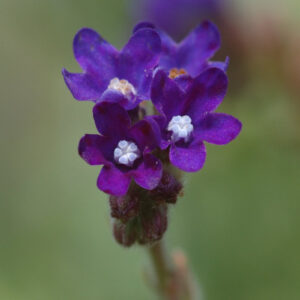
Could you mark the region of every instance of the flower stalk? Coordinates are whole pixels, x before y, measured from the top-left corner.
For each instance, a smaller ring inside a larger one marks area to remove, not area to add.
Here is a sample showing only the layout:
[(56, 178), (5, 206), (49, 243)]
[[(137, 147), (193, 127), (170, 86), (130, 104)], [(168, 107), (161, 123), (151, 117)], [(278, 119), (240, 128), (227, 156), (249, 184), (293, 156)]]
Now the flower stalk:
[(182, 251), (177, 251), (173, 254), (171, 258), (167, 256), (166, 248), (162, 240), (148, 248), (151, 262), (154, 273), (154, 285), (157, 293), (161, 300), (199, 300), (198, 288), (196, 282), (193, 278), (191, 273), (188, 269), (187, 265), (186, 258)]
[(156, 277), (156, 286), (161, 295), (165, 295), (168, 291), (168, 284), (170, 277), (172, 277), (174, 271), (172, 267), (170, 262), (167, 259), (167, 257), (164, 246), (162, 241), (155, 243), (153, 246), (149, 247), (149, 252), (151, 260)]

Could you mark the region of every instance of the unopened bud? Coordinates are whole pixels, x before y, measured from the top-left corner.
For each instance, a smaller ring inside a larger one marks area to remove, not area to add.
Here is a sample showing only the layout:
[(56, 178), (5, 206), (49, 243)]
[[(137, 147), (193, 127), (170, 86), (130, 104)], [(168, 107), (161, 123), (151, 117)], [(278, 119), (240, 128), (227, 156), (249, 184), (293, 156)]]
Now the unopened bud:
[(173, 175), (168, 172), (164, 171), (163, 174), (162, 178), (157, 188), (152, 191), (152, 197), (156, 199), (156, 200), (160, 200), (160, 199), (165, 201), (168, 203), (176, 203), (177, 198), (181, 191), (183, 187), (179, 180), (176, 179)]
[(123, 221), (123, 222), (127, 222), (130, 219), (134, 217), (138, 214), (139, 204), (139, 202), (137, 196), (133, 196), (129, 194), (128, 194), (124, 196), (113, 196), (111, 195), (109, 200), (111, 211), (111, 217), (119, 219)]
[(141, 226), (142, 232), (139, 238), (139, 242), (142, 244), (155, 242), (156, 241), (162, 238), (163, 235), (167, 228), (167, 205), (165, 204), (155, 205), (149, 212), (148, 211), (145, 215), (141, 216)]
[(136, 236), (136, 231), (134, 226), (131, 226), (130, 222), (129, 222), (125, 224), (118, 220), (115, 220), (113, 226), (113, 233), (115, 238), (118, 243), (126, 247), (130, 247), (136, 240), (137, 234)]

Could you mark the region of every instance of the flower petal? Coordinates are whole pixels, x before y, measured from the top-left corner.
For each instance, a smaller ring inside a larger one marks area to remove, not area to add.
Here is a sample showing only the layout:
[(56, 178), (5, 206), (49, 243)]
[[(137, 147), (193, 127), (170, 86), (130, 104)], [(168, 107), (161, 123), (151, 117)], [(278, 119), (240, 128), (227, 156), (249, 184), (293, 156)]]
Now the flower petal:
[(112, 145), (111, 141), (106, 137), (100, 136), (101, 135), (89, 134), (85, 134), (81, 139), (79, 143), (78, 150), (79, 154), (88, 164), (93, 165), (99, 165), (107, 163), (112, 157), (112, 151), (113, 153)]
[(149, 95), (149, 90), (152, 78), (152, 71), (154, 67), (158, 64), (161, 47), (161, 42), (158, 34), (153, 30), (149, 28), (145, 28), (139, 30), (135, 33), (133, 35), (125, 46), (122, 50), (120, 55), (119, 76), (121, 78), (127, 79), (138, 91), (138, 94), (147, 98)]
[(168, 120), (172, 118), (172, 116), (178, 115), (182, 109), (184, 97), (184, 93), (179, 87), (174, 80), (170, 79), (167, 75), (163, 70), (158, 70), (156, 73), (152, 83), (151, 92), (151, 99), (154, 105), (158, 111), (162, 114), (166, 115)]
[(176, 42), (167, 34), (163, 31), (161, 30), (157, 30), (161, 39), (162, 47), (162, 52), (160, 57), (159, 66), (163, 68), (164, 70), (168, 71), (173, 68), (177, 68), (178, 66), (177, 58), (176, 54), (178, 49), (178, 46)]
[(150, 28), (155, 29), (157, 33), (159, 34), (161, 41), (161, 53), (160, 57), (159, 66), (165, 70), (168, 71), (172, 68), (177, 67), (176, 56), (177, 44), (163, 31), (156, 28), (155, 27), (155, 25), (149, 22), (140, 22), (134, 27), (133, 32), (134, 33), (138, 31), (139, 30), (146, 28)]
[(71, 73), (64, 69), (63, 69), (62, 73), (64, 77), (65, 82), (72, 94), (75, 99), (80, 100), (90, 100), (94, 101), (101, 96), (101, 94), (102, 90), (97, 82), (94, 77), (88, 74), (80, 73)]
[(145, 119), (140, 121), (135, 124), (130, 130), (130, 134), (133, 139), (137, 143), (140, 150), (148, 152), (154, 149), (160, 145), (160, 141), (161, 137), (160, 129), (157, 123), (151, 118), (147, 118)]
[(112, 165), (110, 166), (104, 166), (101, 171), (98, 178), (97, 183), (98, 188), (106, 193), (117, 196), (122, 196), (126, 194), (128, 190), (131, 179), (130, 175), (128, 173), (124, 173), (114, 166)]
[(236, 138), (240, 131), (242, 126), (241, 122), (232, 116), (222, 113), (208, 113), (195, 127), (195, 138), (198, 140), (202, 140), (206, 141), (210, 143), (221, 145), (226, 144)]
[(76, 59), (84, 71), (86, 71), (91, 74), (102, 75), (99, 78), (102, 82), (114, 77), (116, 63), (118, 55), (118, 51), (111, 45), (106, 41), (95, 31), (91, 29), (87, 28), (83, 28), (74, 36), (73, 46), (74, 54)]
[(123, 107), (126, 110), (131, 110), (135, 108), (141, 101), (143, 100), (134, 95), (129, 99), (119, 92), (111, 89), (107, 89), (101, 96), (98, 102), (103, 102), (116, 103)]
[(189, 90), (188, 89), (191, 85), (193, 81), (193, 78), (189, 75), (179, 75), (181, 76), (177, 76), (174, 80), (180, 88), (181, 90), (185, 91)]
[(169, 155), (171, 163), (175, 166), (184, 171), (189, 172), (195, 172), (201, 169), (203, 166), (205, 162), (206, 156), (206, 151), (205, 146), (203, 142), (196, 142), (198, 143), (194, 143), (190, 144), (188, 147), (182, 147), (172, 144), (171, 146)]
[(133, 34), (137, 32), (137, 31), (141, 29), (148, 28), (155, 29), (155, 25), (153, 23), (145, 21), (140, 21), (142, 22), (137, 23), (134, 27), (132, 32)]
[(197, 76), (200, 72), (207, 60), (213, 56), (220, 46), (220, 35), (216, 26), (212, 23), (208, 21), (204, 21), (189, 34), (179, 45), (178, 50), (176, 54), (176, 59), (178, 63), (177, 67), (186, 69), (189, 74), (193, 76)]
[(226, 93), (228, 84), (228, 80), (226, 74), (221, 70), (217, 68), (210, 68), (205, 71), (195, 78), (193, 82), (188, 89), (184, 105), (183, 114), (189, 114), (195, 124), (203, 117), (203, 114), (211, 111), (215, 110), (222, 101)]
[(130, 119), (128, 114), (119, 104), (113, 103), (104, 102), (100, 102), (95, 105), (93, 109), (93, 113), (96, 126), (99, 132), (100, 133), (105, 136), (115, 137), (116, 139), (124, 136), (127, 134), (130, 123)]
[(208, 68), (218, 68), (224, 71), (225, 72), (227, 71), (229, 64), (230, 60), (227, 56), (224, 62), (222, 61), (212, 61), (208, 62), (207, 67)]
[(159, 115), (155, 115), (147, 117), (148, 121), (150, 119), (157, 124), (158, 128), (160, 132), (160, 141), (159, 148), (163, 150), (167, 149), (170, 144), (170, 142), (167, 131), (166, 132), (167, 121), (165, 116)]
[(157, 158), (150, 154), (146, 154), (143, 158), (143, 161), (136, 170), (132, 171), (132, 175), (136, 183), (145, 189), (150, 190), (154, 189), (159, 183), (162, 176), (162, 166), (161, 162)]

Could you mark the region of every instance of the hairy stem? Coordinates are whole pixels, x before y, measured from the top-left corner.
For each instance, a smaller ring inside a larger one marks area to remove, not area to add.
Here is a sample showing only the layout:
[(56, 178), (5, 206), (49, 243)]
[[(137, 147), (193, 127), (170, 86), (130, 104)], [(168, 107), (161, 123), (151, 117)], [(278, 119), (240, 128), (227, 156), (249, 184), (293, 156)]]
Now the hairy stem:
[(156, 283), (158, 289), (161, 293), (165, 293), (167, 288), (168, 282), (172, 276), (173, 271), (171, 265), (171, 263), (167, 261), (167, 259), (163, 243), (160, 241), (149, 248), (150, 255), (153, 266), (154, 271), (157, 278), (157, 282)]
[(187, 268), (187, 265), (185, 255), (180, 251), (175, 252), (172, 258), (167, 256), (164, 244), (160, 241), (149, 248), (150, 257), (154, 272), (155, 280), (155, 286), (158, 293), (161, 299), (168, 300), (195, 300), (200, 299), (196, 296), (197, 288), (191, 274)]

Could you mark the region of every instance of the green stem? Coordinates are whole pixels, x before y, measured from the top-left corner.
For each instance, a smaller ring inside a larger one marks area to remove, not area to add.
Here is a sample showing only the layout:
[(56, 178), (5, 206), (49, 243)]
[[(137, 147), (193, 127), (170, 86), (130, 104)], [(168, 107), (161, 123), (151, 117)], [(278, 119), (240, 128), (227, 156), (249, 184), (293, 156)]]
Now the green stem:
[(171, 264), (167, 260), (167, 259), (164, 246), (162, 241), (160, 241), (149, 248), (149, 251), (150, 255), (153, 265), (154, 270), (157, 280), (156, 284), (158, 289), (161, 294), (165, 294), (167, 289), (168, 283), (169, 280), (172, 275)]
[(158, 293), (161, 299), (168, 300), (194, 300), (199, 299), (196, 294), (197, 294), (197, 286), (195, 285), (195, 281), (192, 277), (191, 273), (187, 270), (187, 266), (179, 264), (175, 256), (180, 257), (185, 259), (183, 252), (178, 252), (172, 259), (167, 256), (164, 245), (162, 241), (160, 241), (149, 248), (149, 252), (155, 276), (155, 285)]

